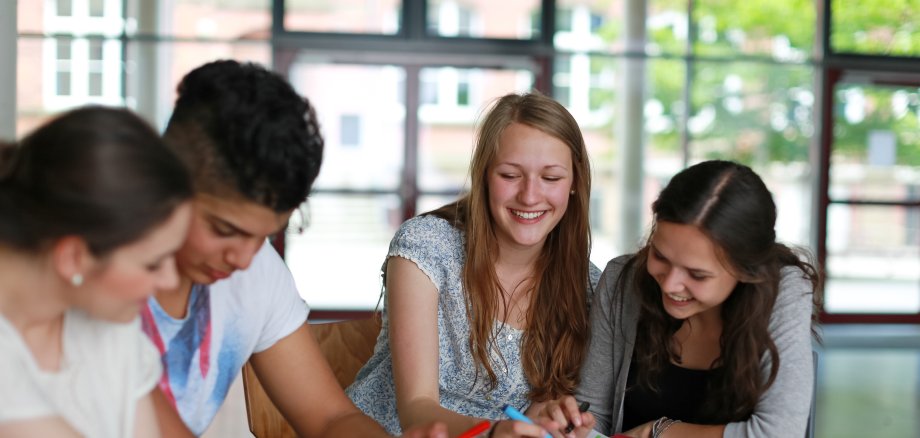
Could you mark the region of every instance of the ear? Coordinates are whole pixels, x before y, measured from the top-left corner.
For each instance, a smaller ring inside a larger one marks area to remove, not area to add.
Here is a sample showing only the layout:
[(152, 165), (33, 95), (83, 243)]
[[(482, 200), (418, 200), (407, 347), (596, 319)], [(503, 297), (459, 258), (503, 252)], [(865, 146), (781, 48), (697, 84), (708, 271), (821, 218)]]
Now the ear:
[(54, 243), (51, 250), (51, 259), (53, 268), (58, 275), (67, 283), (71, 283), (75, 276), (85, 276), (89, 271), (93, 261), (93, 257), (86, 242), (83, 238), (76, 236), (65, 236)]

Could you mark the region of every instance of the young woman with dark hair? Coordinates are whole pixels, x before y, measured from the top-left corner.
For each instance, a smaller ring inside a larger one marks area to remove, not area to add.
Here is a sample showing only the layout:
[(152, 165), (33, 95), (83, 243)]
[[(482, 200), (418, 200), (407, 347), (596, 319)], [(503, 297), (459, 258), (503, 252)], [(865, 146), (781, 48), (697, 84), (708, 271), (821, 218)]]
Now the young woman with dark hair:
[[(385, 304), (382, 329), (375, 352), (347, 392), (357, 405), (391, 431), (433, 420), (445, 421), (454, 436), (483, 420), (500, 420), (506, 403), (521, 410), (574, 391), (587, 345), (589, 299), (600, 272), (589, 262), (590, 236), (588, 213), (591, 173), (585, 144), (577, 122), (561, 104), (539, 93), (507, 94), (494, 102), (479, 126), (470, 171), (470, 192), (459, 200), (405, 222), (392, 240), (384, 267)], [(519, 421), (495, 421), (488, 434), (493, 437), (518, 436), (544, 436), (542, 427)]]
[[(589, 402), (601, 434), (620, 432), (632, 437), (783, 437), (804, 436), (813, 387), (812, 342), (816, 337), (816, 296), (822, 277), (804, 253), (777, 242), (774, 229), (777, 215), (772, 196), (759, 176), (746, 166), (726, 161), (705, 161), (676, 174), (653, 203), (654, 226), (647, 244), (639, 252), (610, 261), (598, 286), (598, 300), (592, 311), (592, 339), (577, 398)], [(573, 397), (550, 405), (545, 414), (564, 423), (576, 418)]]
[(141, 331), (138, 316), (147, 298), (157, 291), (174, 287), (178, 282), (173, 255), (185, 237), (191, 215), (192, 186), (184, 167), (146, 123), (126, 110), (89, 107), (68, 112), (39, 127), (17, 145), (0, 147), (0, 371), (0, 436), (26, 436), (159, 437), (153, 405), (162, 368), (156, 351)]

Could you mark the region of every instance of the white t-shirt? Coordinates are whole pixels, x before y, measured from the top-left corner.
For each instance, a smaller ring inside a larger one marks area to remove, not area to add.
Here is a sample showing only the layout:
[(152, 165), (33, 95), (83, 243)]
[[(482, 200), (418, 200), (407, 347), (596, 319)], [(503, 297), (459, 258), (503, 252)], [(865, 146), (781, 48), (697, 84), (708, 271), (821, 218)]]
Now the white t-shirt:
[(56, 372), (41, 371), (18, 331), (0, 314), (0, 422), (48, 417), (61, 417), (85, 437), (117, 438), (133, 436), (137, 401), (148, 394), (154, 387), (161, 374), (159, 355), (140, 329), (138, 320), (125, 324), (111, 323), (90, 318), (80, 311), (73, 310), (65, 314), (62, 337), (63, 353), (60, 370)]
[(229, 387), (251, 355), (265, 350), (293, 332), (306, 322), (309, 309), (297, 291), (291, 273), (271, 245), (266, 242), (256, 255), (248, 269), (235, 272), (228, 278), (209, 285), (193, 285), (185, 318), (175, 319), (168, 315), (153, 297), (141, 314), (144, 330), (162, 354), (164, 373), (159, 386), (177, 409), (185, 423), (194, 434), (202, 435), (224, 401)]

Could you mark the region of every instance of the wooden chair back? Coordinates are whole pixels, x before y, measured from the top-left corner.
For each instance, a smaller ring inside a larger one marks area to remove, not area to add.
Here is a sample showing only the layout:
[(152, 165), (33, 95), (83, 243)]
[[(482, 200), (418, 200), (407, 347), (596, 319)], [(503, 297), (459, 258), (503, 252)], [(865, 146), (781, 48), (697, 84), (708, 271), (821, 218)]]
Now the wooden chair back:
[[(379, 317), (364, 319), (318, 324), (311, 324), (310, 329), (339, 383), (343, 389), (352, 383), (357, 373), (372, 354), (380, 328)], [(255, 438), (292, 438), (297, 436), (293, 429), (273, 404), (262, 387), (250, 363), (245, 363), (242, 374), (249, 427)]]

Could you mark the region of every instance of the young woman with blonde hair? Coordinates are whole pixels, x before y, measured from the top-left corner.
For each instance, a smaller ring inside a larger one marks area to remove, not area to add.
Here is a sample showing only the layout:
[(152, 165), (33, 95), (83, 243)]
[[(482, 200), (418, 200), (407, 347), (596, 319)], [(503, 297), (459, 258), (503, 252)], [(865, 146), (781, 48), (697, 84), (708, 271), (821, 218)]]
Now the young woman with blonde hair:
[[(385, 304), (382, 329), (374, 354), (347, 392), (356, 405), (393, 432), (434, 419), (445, 422), (453, 436), (481, 421), (501, 419), (504, 404), (523, 410), (540, 402), (571, 393), (577, 385), (580, 365), (586, 356), (589, 298), (600, 271), (589, 262), (590, 238), (588, 211), (591, 177), (588, 156), (578, 124), (560, 103), (536, 93), (506, 95), (495, 101), (480, 125), (470, 172), (470, 192), (457, 201), (405, 222), (393, 238), (383, 267)], [(552, 423), (536, 425), (518, 421), (493, 422), (488, 436), (542, 436)]]

